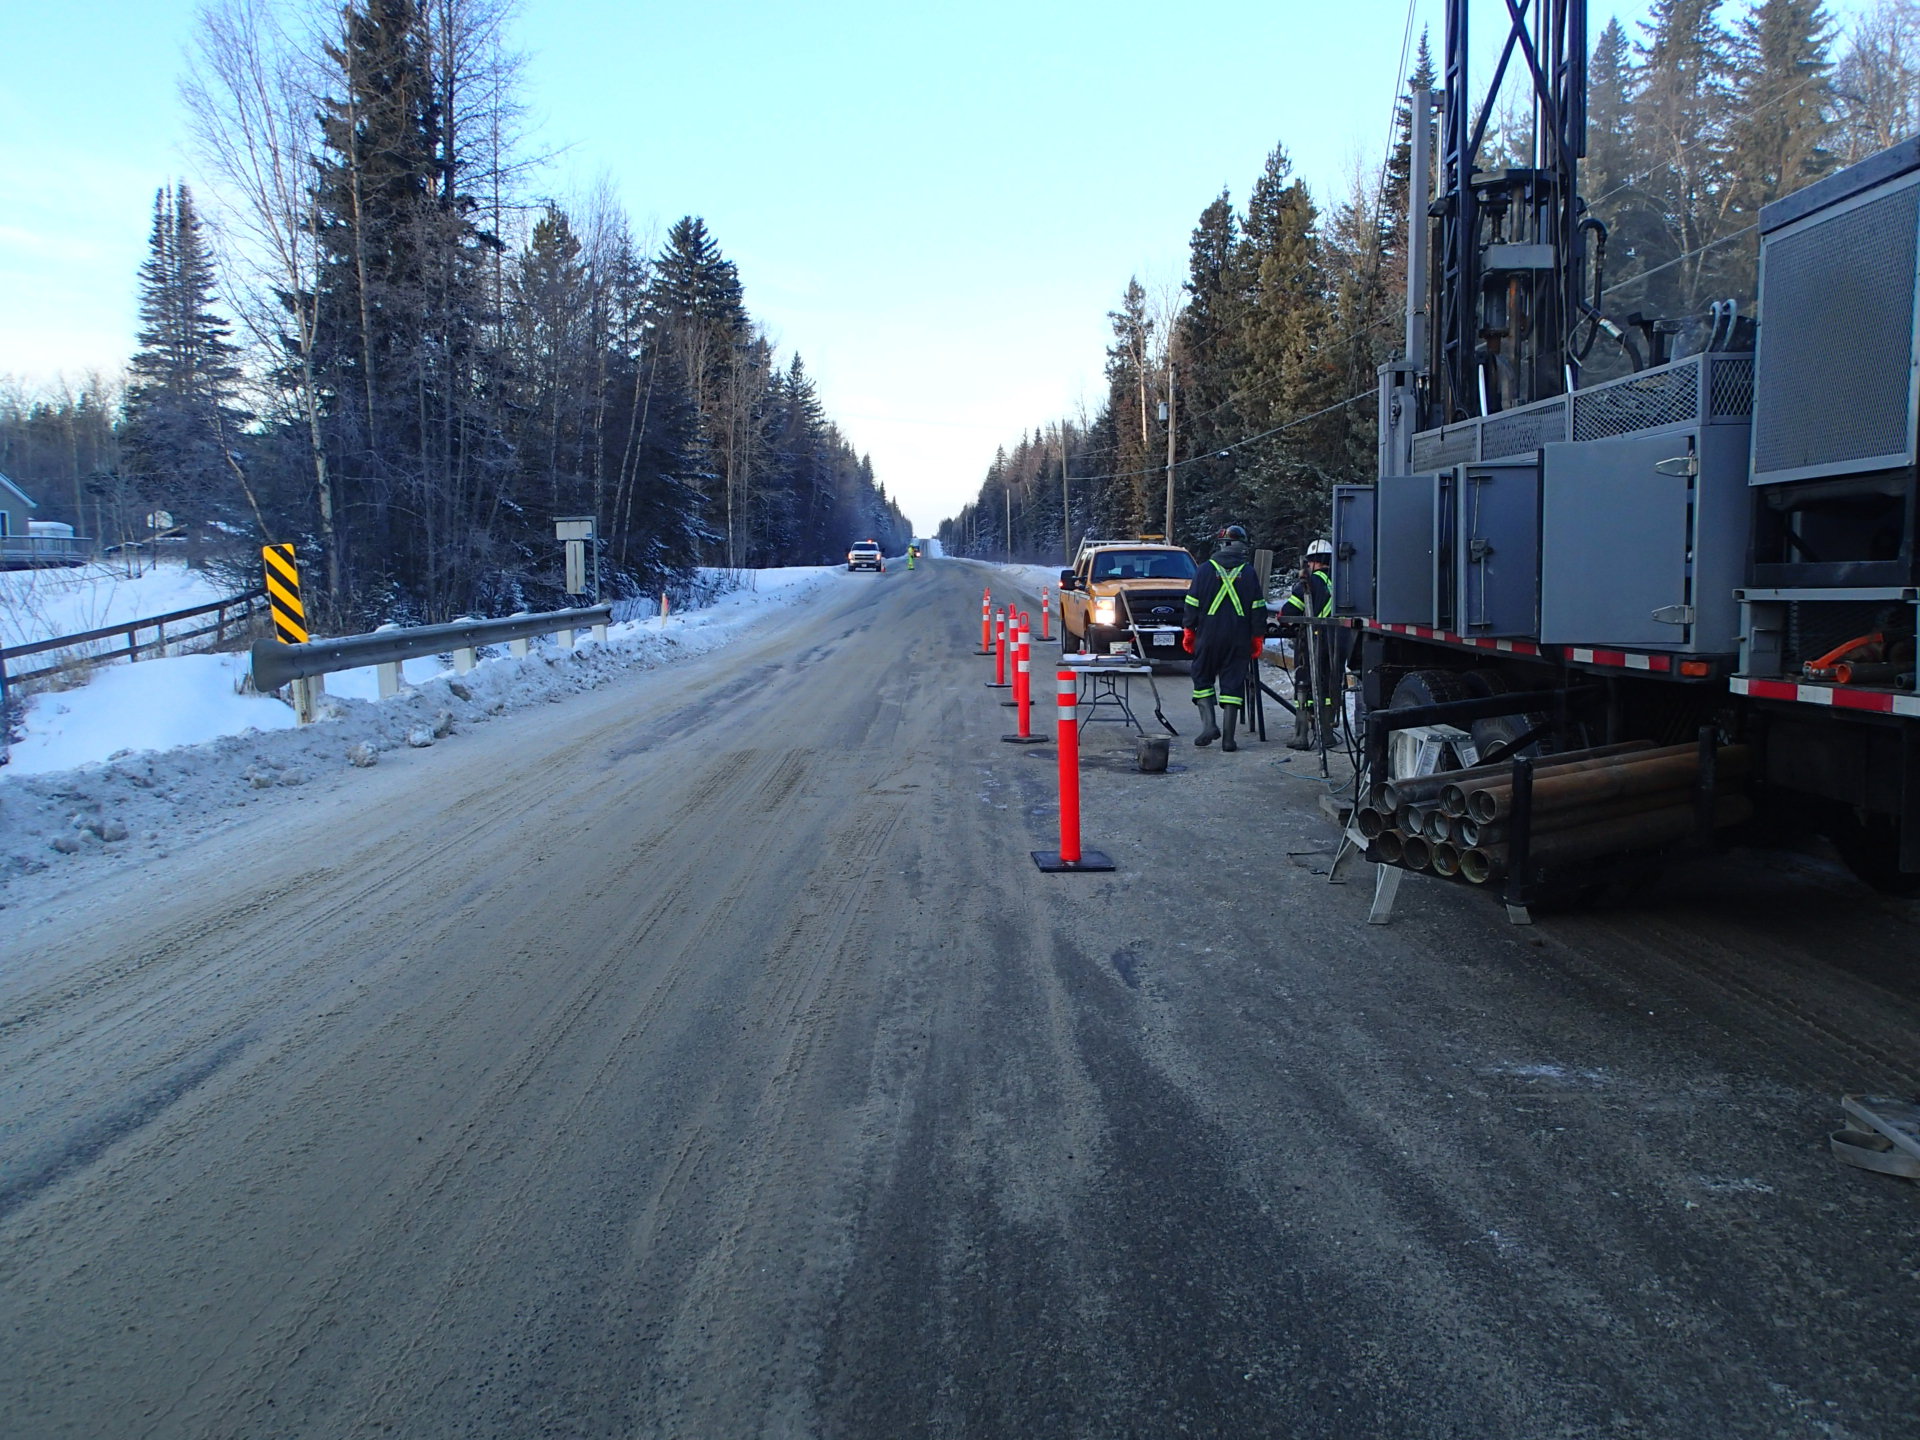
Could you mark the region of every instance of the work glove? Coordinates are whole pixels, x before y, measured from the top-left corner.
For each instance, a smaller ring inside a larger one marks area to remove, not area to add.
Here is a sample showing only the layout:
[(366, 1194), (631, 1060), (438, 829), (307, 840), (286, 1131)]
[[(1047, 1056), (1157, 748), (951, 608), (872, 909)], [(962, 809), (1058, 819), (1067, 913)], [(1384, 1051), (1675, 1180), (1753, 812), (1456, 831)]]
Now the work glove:
[(1196, 636), (1195, 631), (1189, 628), (1183, 630), (1181, 643), (1183, 651), (1190, 656), (1194, 653)]
[(1260, 659), (1264, 651), (1265, 637), (1261, 635), (1255, 635), (1252, 640), (1251, 658), (1256, 662)]

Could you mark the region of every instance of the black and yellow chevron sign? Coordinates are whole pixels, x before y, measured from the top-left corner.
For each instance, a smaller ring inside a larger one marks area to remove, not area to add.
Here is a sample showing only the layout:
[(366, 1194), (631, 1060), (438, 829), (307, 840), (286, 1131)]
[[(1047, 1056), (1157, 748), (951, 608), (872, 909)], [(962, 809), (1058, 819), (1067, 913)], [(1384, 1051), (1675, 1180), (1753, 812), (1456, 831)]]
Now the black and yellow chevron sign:
[(270, 602), (277, 639), (284, 643), (306, 643), (309, 639), (300, 593), (300, 582), (294, 546), (288, 543), (264, 546), (262, 550), (266, 589)]

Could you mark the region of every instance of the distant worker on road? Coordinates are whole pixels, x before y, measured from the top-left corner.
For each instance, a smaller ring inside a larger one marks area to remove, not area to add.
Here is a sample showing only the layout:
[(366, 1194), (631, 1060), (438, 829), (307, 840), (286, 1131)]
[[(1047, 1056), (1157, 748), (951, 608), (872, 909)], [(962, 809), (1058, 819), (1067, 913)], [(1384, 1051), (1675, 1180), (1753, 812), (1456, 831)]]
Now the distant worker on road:
[[(1316, 748), (1315, 721), (1325, 719), (1327, 742), (1331, 745), (1338, 733), (1338, 706), (1344, 702), (1346, 664), (1352, 636), (1332, 624), (1304, 625), (1294, 647), (1295, 734), (1288, 747), (1301, 751)], [(1309, 544), (1300, 578), (1276, 610), (1279, 621), (1331, 620), (1334, 602), (1329, 571), (1333, 554), (1331, 542), (1323, 538)], [(1319, 709), (1325, 713), (1316, 717), (1313, 679), (1316, 669), (1319, 677)]]
[(916, 562), (919, 552), (917, 545), (910, 544), (907, 548), (907, 564), (910, 571), (915, 569)]
[(1236, 751), (1235, 730), (1244, 704), (1249, 662), (1260, 653), (1265, 637), (1266, 602), (1250, 560), (1245, 529), (1231, 524), (1219, 532), (1217, 549), (1191, 582), (1184, 602), (1185, 622), (1181, 646), (1190, 655), (1194, 702), (1204, 724), (1194, 743), (1205, 747), (1220, 738), (1222, 751)]

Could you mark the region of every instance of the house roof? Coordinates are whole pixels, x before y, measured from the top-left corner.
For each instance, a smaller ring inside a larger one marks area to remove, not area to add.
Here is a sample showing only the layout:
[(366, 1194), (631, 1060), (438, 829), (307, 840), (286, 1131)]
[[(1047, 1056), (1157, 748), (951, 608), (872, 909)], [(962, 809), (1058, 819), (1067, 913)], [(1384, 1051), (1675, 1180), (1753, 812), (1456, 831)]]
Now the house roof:
[(16, 484), (9, 479), (4, 473), (0, 473), (0, 486), (4, 486), (6, 490), (10, 491), (26, 504), (30, 509), (37, 508), (37, 504)]

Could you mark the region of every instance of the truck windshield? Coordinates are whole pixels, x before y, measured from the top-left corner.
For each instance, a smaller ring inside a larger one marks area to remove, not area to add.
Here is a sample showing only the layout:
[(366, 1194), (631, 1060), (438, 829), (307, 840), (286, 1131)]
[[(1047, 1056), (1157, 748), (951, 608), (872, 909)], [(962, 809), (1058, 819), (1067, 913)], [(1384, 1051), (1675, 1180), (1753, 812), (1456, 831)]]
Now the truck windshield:
[(1187, 581), (1193, 578), (1196, 567), (1190, 555), (1183, 551), (1167, 550), (1112, 550), (1097, 552), (1091, 563), (1091, 578), (1095, 580), (1123, 580), (1154, 579)]

